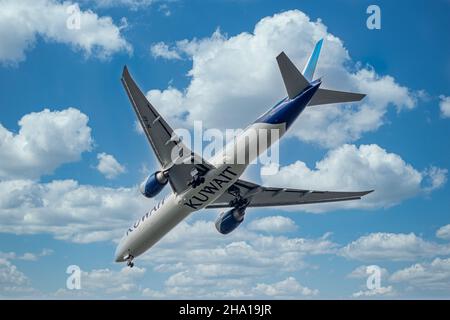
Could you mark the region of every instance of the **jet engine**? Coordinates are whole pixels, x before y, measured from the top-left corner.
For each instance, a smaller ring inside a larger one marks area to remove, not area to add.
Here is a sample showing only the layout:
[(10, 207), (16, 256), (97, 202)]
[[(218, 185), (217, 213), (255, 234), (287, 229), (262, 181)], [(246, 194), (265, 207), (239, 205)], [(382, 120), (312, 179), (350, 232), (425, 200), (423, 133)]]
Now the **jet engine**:
[(148, 198), (151, 198), (155, 196), (160, 193), (165, 186), (167, 184), (168, 180), (167, 176), (162, 172), (158, 171), (148, 176), (140, 185), (139, 189), (142, 195), (143, 195)]
[(231, 232), (235, 229), (241, 224), (244, 219), (245, 212), (245, 208), (234, 208), (227, 211), (221, 213), (215, 222), (216, 229), (222, 234), (227, 234)]

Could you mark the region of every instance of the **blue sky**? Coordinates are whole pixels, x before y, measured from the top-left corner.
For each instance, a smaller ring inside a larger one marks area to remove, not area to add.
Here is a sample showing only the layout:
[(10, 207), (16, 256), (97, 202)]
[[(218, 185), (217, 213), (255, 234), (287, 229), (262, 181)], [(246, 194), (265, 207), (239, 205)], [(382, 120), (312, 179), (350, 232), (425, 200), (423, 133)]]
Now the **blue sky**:
[[(304, 299), (327, 298), (450, 298), (450, 203), (447, 179), (450, 155), (447, 139), (450, 133), (450, 44), (445, 39), (449, 24), (449, 1), (218, 1), (80, 0), (80, 29), (67, 29), (69, 3), (54, 0), (22, 1), (0, 0), (0, 107), (0, 298), (289, 298)], [(141, 197), (136, 186), (158, 166), (144, 136), (135, 129), (135, 117), (119, 79), (125, 63), (148, 97), (174, 127), (191, 127), (194, 120), (202, 120), (205, 127), (224, 129), (245, 126), (285, 95), (274, 57), (283, 49), (300, 68), (318, 39), (326, 38), (316, 73), (327, 87), (368, 93), (366, 100), (353, 106), (326, 106), (307, 109), (280, 144), (281, 171), (277, 176), (259, 177), (259, 167), (249, 168), (246, 178), (260, 183), (321, 190), (377, 190), (365, 200), (344, 204), (248, 210), (245, 222), (229, 236), (218, 235), (212, 223), (219, 212), (211, 210), (195, 213), (140, 259), (131, 271), (112, 261), (116, 242), (130, 224), (157, 201)], [(82, 268), (81, 290), (66, 289), (66, 267), (74, 264)], [(368, 30), (366, 8), (373, 3), (381, 8), (381, 30)], [(381, 287), (371, 291), (366, 285), (366, 266), (375, 265), (381, 269)]]

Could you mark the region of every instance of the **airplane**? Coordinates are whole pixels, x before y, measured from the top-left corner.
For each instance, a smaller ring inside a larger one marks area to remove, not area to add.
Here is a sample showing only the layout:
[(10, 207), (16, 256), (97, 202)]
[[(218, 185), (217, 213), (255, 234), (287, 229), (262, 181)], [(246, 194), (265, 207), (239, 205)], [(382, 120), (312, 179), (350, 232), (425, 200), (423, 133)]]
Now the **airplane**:
[[(143, 196), (152, 198), (159, 194), (166, 185), (170, 184), (173, 192), (166, 197), (129, 227), (117, 247), (115, 254), (115, 262), (127, 262), (128, 267), (133, 267), (135, 258), (148, 250), (179, 223), (194, 212), (206, 208), (225, 208), (215, 222), (216, 229), (222, 234), (228, 234), (237, 228), (243, 221), (247, 208), (309, 204), (351, 200), (356, 200), (373, 191), (351, 192), (320, 191), (285, 188), (267, 187), (240, 179), (247, 166), (265, 150), (257, 150), (256, 154), (250, 156), (249, 147), (250, 139), (261, 139), (259, 135), (245, 135), (249, 130), (264, 131), (268, 139), (267, 149), (282, 136), (306, 107), (334, 103), (355, 102), (363, 99), (365, 94), (338, 91), (320, 88), (322, 81), (313, 77), (323, 42), (321, 38), (317, 43), (303, 71), (301, 73), (284, 52), (280, 53), (276, 59), (288, 95), (248, 126), (245, 130), (210, 159), (206, 160), (190, 150), (148, 100), (132, 78), (125, 65), (121, 80), (146, 136), (160, 164), (161, 168), (148, 176), (140, 185), (139, 189)], [(248, 157), (244, 163), (237, 163), (235, 156), (236, 151), (243, 153)], [(272, 129), (278, 130), (278, 135), (271, 135)]]

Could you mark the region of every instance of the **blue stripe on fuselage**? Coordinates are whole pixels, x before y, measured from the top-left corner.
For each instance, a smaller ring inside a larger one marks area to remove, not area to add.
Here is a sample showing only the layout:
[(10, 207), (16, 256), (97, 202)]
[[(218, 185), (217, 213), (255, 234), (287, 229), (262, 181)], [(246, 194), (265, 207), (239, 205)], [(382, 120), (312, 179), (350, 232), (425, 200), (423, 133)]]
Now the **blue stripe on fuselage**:
[(292, 99), (287, 98), (283, 100), (269, 110), (256, 120), (254, 123), (262, 123), (277, 124), (286, 123), (286, 129), (288, 129), (296, 119), (299, 115), (305, 108), (318, 89), (321, 83), (320, 79), (314, 82), (298, 95)]

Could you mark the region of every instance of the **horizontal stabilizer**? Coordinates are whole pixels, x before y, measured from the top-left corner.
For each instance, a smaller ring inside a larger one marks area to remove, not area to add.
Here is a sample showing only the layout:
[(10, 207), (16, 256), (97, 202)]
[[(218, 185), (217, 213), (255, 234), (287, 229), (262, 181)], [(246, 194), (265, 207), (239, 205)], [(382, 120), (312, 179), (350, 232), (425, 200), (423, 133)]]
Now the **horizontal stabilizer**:
[(338, 91), (319, 88), (308, 104), (308, 106), (321, 105), (326, 104), (339, 103), (354, 102), (362, 100), (366, 95), (364, 94), (348, 92)]
[(276, 57), (278, 64), (289, 98), (292, 99), (300, 93), (307, 87), (310, 85), (309, 81), (305, 78), (292, 62), (283, 51)]

